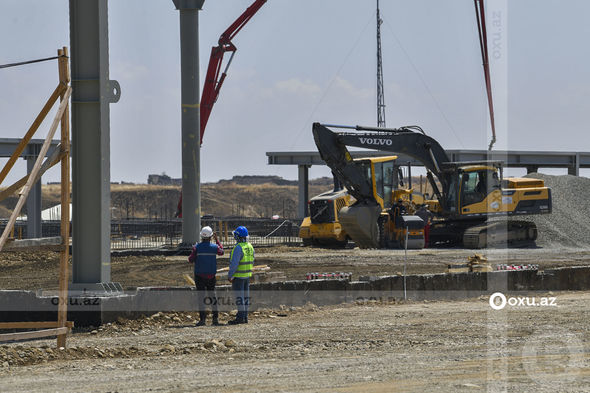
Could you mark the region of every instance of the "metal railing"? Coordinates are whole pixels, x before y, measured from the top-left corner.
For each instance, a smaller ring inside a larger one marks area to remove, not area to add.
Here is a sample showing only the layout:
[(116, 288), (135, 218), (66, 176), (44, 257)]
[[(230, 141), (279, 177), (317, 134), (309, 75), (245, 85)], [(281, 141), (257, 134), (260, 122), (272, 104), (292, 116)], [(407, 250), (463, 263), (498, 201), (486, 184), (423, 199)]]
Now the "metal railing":
[[(182, 219), (163, 220), (143, 219), (133, 219), (129, 220), (111, 220), (111, 250), (175, 248), (182, 242)], [(242, 225), (247, 227), (249, 232), (249, 241), (255, 246), (269, 246), (283, 244), (291, 245), (300, 244), (302, 239), (298, 237), (299, 228), (298, 221), (249, 218), (205, 218), (201, 220), (202, 226), (211, 226), (226, 249), (236, 244), (231, 233), (236, 227)], [(42, 237), (60, 236), (60, 221), (42, 221)], [(14, 238), (19, 239), (27, 238), (27, 221), (17, 221), (14, 231)], [(7, 220), (0, 220), (0, 231), (4, 228)]]

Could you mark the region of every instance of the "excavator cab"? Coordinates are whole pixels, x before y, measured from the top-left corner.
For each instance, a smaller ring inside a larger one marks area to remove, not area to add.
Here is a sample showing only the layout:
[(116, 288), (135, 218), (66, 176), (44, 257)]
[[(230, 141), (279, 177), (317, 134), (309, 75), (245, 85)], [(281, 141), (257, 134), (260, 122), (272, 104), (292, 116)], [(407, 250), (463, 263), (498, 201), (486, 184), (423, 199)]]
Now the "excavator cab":
[(459, 165), (459, 163), (446, 163), (443, 172), (447, 180), (445, 183), (448, 187), (444, 190), (446, 195), (445, 204), (445, 209), (451, 217), (459, 218), (463, 216), (487, 214), (491, 210), (499, 208), (502, 199), (501, 176), (501, 162), (491, 161), (483, 162), (470, 162), (469, 165)]
[(397, 188), (398, 180), (398, 167), (395, 162), (398, 156), (387, 156), (383, 157), (367, 158), (355, 159), (354, 162), (363, 168), (367, 180), (372, 184), (373, 196), (377, 202), (384, 209), (390, 208), (394, 202), (393, 197), (393, 191)]
[(482, 202), (491, 194), (496, 190), (500, 190), (500, 181), (498, 177), (498, 172), (494, 167), (472, 168), (467, 167), (462, 169), (460, 191), (460, 198), (459, 199), (462, 213), (467, 213), (471, 210), (468, 207), (469, 205), (478, 204)]

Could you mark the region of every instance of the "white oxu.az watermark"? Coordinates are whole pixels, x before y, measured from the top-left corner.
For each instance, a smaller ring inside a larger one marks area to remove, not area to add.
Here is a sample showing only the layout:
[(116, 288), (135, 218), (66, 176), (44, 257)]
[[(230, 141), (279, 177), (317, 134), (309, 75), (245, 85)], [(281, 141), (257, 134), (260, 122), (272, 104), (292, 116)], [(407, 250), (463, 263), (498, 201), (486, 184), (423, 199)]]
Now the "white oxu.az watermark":
[(508, 297), (499, 291), (490, 296), (489, 301), (490, 307), (495, 310), (500, 310), (506, 307), (507, 305), (511, 307), (557, 307), (556, 297), (532, 297), (520, 296)]

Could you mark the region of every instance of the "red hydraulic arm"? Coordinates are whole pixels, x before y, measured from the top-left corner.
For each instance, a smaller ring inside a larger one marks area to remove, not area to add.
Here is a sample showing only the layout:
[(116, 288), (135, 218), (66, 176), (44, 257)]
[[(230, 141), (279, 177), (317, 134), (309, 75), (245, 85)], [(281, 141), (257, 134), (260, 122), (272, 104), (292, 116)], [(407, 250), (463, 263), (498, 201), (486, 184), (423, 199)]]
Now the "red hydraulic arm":
[[(202, 144), (204, 133), (210, 114), (218, 96), (237, 48), (231, 41), (236, 35), (268, 0), (256, 0), (253, 4), (244, 11), (221, 35), (218, 41), (218, 45), (212, 48), (200, 104), (200, 144)], [(224, 71), (220, 74), (223, 57), (226, 52), (232, 52), (231, 56), (226, 66)], [(175, 217), (182, 218), (182, 194), (181, 194)]]
[[(266, 2), (268, 0), (257, 0), (241, 14), (221, 35), (218, 41), (218, 45), (212, 48), (210, 59), (205, 80), (201, 99), (200, 110), (200, 143), (202, 144), (204, 132), (213, 106), (217, 99), (228, 69), (232, 61), (237, 48), (231, 41), (236, 35), (248, 22)], [(220, 74), (223, 57), (226, 52), (232, 52), (231, 56), (226, 66), (224, 71)]]
[(494, 112), (490, 73), (488, 52), (487, 39), (486, 25), (485, 21), (484, 0), (474, 0), (477, 21), (479, 33), (480, 45), (485, 79), (490, 116), (492, 133), (492, 139), (487, 150), (491, 150), (496, 140)]

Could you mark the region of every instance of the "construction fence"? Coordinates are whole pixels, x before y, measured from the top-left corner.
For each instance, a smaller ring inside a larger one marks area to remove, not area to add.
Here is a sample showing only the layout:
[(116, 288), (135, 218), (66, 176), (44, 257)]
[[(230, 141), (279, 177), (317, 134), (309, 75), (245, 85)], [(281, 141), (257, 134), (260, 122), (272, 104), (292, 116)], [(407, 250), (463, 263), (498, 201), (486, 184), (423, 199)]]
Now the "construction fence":
[[(141, 219), (132, 219), (130, 220), (111, 220), (111, 249), (116, 250), (175, 248), (182, 242), (182, 219), (163, 220)], [(299, 221), (249, 218), (213, 218), (201, 220), (202, 226), (211, 226), (226, 249), (235, 245), (232, 232), (236, 227), (242, 225), (247, 227), (249, 232), (249, 241), (255, 246), (270, 246), (283, 244), (288, 245), (299, 245), (302, 239), (298, 237), (299, 227)], [(60, 236), (60, 221), (42, 221), (42, 237), (48, 237)], [(27, 221), (16, 221), (12, 237), (16, 239), (27, 239)], [(6, 220), (0, 220), (0, 231), (6, 226)]]

